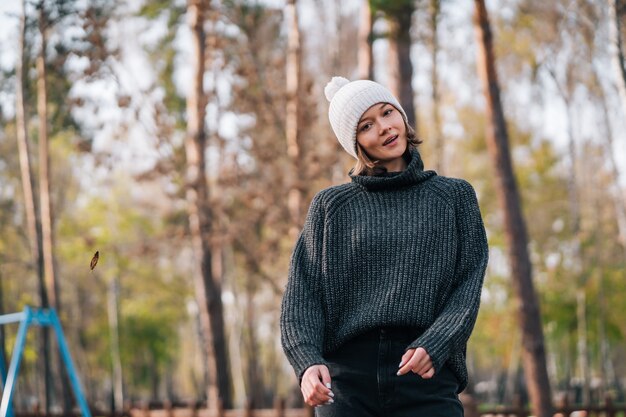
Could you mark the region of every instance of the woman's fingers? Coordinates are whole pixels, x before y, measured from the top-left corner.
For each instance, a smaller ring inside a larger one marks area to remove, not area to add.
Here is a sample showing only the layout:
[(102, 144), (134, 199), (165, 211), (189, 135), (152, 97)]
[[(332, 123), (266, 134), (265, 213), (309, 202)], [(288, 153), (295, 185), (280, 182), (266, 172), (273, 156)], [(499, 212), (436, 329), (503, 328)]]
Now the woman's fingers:
[(307, 404), (311, 406), (315, 406), (327, 403), (331, 399), (332, 398), (323, 391), (324, 387), (327, 391), (331, 391), (326, 387), (322, 386), (318, 379), (317, 383), (310, 380), (308, 380), (306, 386), (303, 384), (302, 390), (304, 399)]
[(399, 367), (401, 367), (407, 363), (411, 358), (413, 355), (415, 351), (415, 349), (408, 349), (404, 354), (401, 359), (401, 361), (399, 365)]
[(431, 378), (434, 374), (434, 369), (430, 357), (424, 348), (420, 347), (416, 349), (410, 349), (406, 351), (402, 358), (397, 375), (403, 375), (411, 371), (426, 379)]
[(314, 385), (308, 382), (306, 386), (303, 385), (302, 390), (304, 400), (308, 405), (312, 406), (316, 406), (326, 402), (323, 394), (318, 391)]
[(434, 367), (431, 366), (428, 370), (421, 374), (420, 375), (421, 377), (425, 379), (429, 379), (433, 377), (435, 373)]
[(331, 390), (331, 381), (330, 374), (327, 367), (324, 365), (313, 365), (306, 370), (302, 378), (301, 389), (304, 400), (308, 405), (313, 406), (328, 404), (333, 402), (332, 398), (334, 395)]
[(323, 385), (330, 390), (331, 384), (331, 379), (329, 371), (327, 367), (323, 365), (319, 367), (319, 371)]
[(420, 347), (416, 349), (415, 355), (418, 359), (412, 369), (414, 373), (416, 373), (422, 376), (430, 369), (432, 368), (432, 362), (426, 350)]
[(414, 357), (416, 349), (408, 349), (402, 357), (399, 365), (399, 369), (396, 375), (403, 375), (412, 370), (413, 365), (414, 361)]
[(331, 388), (331, 377), (328, 368), (325, 366), (320, 366), (320, 369), (319, 369), (324, 390), (323, 392), (324, 398), (331, 397), (325, 400), (327, 404), (331, 404), (335, 401), (333, 400), (334, 394)]

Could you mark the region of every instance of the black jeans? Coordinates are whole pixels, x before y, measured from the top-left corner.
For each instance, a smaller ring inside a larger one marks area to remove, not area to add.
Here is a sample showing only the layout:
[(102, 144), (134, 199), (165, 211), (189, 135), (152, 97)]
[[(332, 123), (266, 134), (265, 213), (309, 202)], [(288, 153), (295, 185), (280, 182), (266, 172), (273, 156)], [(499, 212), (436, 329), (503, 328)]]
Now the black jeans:
[(321, 417), (463, 417), (463, 409), (457, 395), (458, 381), (450, 369), (446, 365), (432, 378), (424, 379), (412, 372), (401, 376), (396, 375), (401, 358), (408, 344), (417, 337), (418, 333), (405, 328), (382, 328), (363, 334), (349, 341), (338, 350), (326, 356), (332, 381), (332, 390), (335, 395), (333, 404), (320, 406), (315, 409), (315, 416)]

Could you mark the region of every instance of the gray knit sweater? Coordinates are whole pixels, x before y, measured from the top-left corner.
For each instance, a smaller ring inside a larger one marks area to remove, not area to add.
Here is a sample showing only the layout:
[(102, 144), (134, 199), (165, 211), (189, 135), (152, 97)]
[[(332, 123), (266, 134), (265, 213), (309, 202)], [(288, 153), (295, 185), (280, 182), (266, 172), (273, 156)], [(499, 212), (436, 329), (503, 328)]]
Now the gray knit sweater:
[(482, 284), (488, 260), (488, 246), (476, 196), (472, 186), (464, 180), (442, 177), (431, 171), (425, 171), (418, 150), (412, 149), (410, 162), (406, 170), (381, 176), (351, 176), (353, 182), (324, 189), (315, 196), (310, 206), (305, 224), (292, 255), (287, 286), (283, 297), (281, 316), (281, 338), (283, 348), (299, 379), (307, 368), (315, 364), (325, 364), (324, 355), (335, 350), (352, 337), (375, 328), (385, 326), (408, 326), (421, 329), (407, 348), (423, 347), (430, 354), (436, 373), (446, 363), (459, 379), (460, 391), (467, 385), (465, 349), (478, 312)]

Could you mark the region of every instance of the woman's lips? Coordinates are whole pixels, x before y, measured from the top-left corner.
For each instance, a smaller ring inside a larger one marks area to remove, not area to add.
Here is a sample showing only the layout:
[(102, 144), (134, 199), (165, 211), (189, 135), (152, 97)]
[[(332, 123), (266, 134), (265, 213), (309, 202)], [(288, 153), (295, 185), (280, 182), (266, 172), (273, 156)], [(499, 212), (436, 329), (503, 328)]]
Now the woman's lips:
[(386, 140), (383, 144), (383, 146), (393, 145), (393, 144), (397, 143), (398, 135), (396, 135)]

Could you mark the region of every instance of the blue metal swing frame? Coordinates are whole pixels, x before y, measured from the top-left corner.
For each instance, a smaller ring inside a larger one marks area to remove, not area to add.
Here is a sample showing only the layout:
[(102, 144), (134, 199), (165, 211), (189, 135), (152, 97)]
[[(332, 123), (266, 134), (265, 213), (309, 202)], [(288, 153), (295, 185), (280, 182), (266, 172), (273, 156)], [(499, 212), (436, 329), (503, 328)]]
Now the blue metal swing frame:
[(60, 322), (54, 309), (34, 309), (26, 306), (22, 312), (3, 315), (0, 316), (0, 325), (19, 323), (18, 331), (8, 371), (4, 359), (0, 354), (0, 371), (2, 378), (2, 399), (0, 405), (0, 417), (13, 417), (12, 399), (21, 360), (25, 345), (28, 328), (32, 325), (52, 327), (56, 336), (60, 352), (68, 374), (75, 397), (83, 417), (92, 417), (82, 390), (80, 381), (73, 364)]

